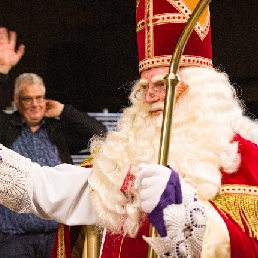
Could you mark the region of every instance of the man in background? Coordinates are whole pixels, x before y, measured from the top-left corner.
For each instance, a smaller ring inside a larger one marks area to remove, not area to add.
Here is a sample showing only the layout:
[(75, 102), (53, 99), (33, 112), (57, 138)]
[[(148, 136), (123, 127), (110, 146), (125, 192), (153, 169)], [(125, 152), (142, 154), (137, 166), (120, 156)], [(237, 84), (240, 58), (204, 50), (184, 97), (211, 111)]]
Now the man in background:
[[(44, 166), (55, 166), (62, 163), (72, 163), (71, 155), (83, 149), (87, 148), (89, 139), (94, 135), (103, 135), (106, 131), (105, 126), (86, 113), (79, 111), (70, 105), (65, 105), (57, 101), (45, 99), (46, 89), (42, 78), (36, 74), (30, 73), (23, 73), (15, 79), (14, 101), (18, 110), (11, 114), (0, 112), (0, 142), (24, 156)], [(18, 214), (1, 205), (0, 210), (0, 257), (12, 258), (17, 257), (35, 257), (50, 258), (58, 223), (55, 221), (49, 221), (43, 220), (31, 214)], [(4, 28), (0, 28), (0, 89), (5, 84), (10, 69), (19, 62), (24, 53), (25, 45), (20, 45), (15, 51), (16, 37), (15, 32), (9, 32)]]

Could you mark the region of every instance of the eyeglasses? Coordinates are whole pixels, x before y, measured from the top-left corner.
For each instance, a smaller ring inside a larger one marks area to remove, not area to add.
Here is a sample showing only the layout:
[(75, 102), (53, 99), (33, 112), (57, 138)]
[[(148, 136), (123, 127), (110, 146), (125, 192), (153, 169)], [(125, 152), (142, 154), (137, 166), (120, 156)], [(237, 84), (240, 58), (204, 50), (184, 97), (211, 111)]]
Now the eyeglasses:
[(36, 96), (35, 98), (24, 96), (20, 96), (21, 101), (22, 101), (27, 104), (29, 104), (33, 103), (34, 98), (35, 99), (37, 103), (41, 103), (45, 100), (45, 96)]
[(149, 85), (141, 85), (139, 89), (135, 92), (134, 96), (137, 100), (142, 101), (144, 100), (147, 93), (148, 91), (150, 95), (150, 96), (154, 98), (154, 97), (159, 98), (160, 98), (162, 93), (163, 95), (166, 91), (166, 86), (164, 81), (157, 81), (159, 82), (155, 83), (155, 86), (151, 88), (149, 88)]

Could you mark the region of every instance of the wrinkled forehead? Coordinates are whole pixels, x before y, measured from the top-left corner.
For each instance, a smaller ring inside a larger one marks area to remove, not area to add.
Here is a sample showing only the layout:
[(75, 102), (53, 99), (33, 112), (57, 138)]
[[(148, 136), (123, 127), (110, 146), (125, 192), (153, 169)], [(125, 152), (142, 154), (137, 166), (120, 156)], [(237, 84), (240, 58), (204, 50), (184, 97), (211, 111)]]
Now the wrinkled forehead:
[(141, 85), (145, 85), (151, 83), (155, 83), (160, 81), (164, 81), (164, 75), (160, 74), (161, 75), (156, 75), (149, 79), (145, 78), (141, 78), (139, 81)]
[(19, 94), (22, 95), (45, 95), (45, 93), (44, 89), (42, 85), (38, 83), (31, 83), (33, 84), (27, 83), (23, 83), (20, 85), (20, 89)]
[(163, 81), (165, 76), (169, 73), (169, 67), (163, 66), (165, 67), (157, 67), (146, 70), (141, 73), (140, 78), (141, 79), (146, 80), (141, 82), (148, 82), (149, 84), (152, 83), (156, 83), (158, 81)]

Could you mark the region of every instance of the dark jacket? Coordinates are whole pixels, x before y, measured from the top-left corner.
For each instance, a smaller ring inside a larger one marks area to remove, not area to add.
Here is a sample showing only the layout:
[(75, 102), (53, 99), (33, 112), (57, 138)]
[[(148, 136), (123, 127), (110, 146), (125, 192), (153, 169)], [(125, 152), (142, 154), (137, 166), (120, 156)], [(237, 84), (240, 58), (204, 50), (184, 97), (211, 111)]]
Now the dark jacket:
[[(103, 134), (107, 131), (105, 126), (94, 118), (89, 116), (87, 113), (81, 112), (70, 105), (65, 105), (63, 111), (58, 119), (52, 118), (44, 118), (47, 131), (50, 139), (53, 144), (57, 146), (58, 153), (62, 163), (72, 163), (71, 154), (74, 154), (83, 149), (87, 149), (89, 140), (94, 134), (100, 135)], [(31, 214), (18, 214), (0, 205), (0, 231), (7, 234), (17, 234), (33, 232), (52, 232), (56, 230), (57, 222), (51, 221), (45, 221)], [(15, 140), (21, 133), (22, 127), (22, 121), (21, 116), (18, 111), (17, 111), (12, 114), (7, 114), (0, 110), (0, 143), (9, 148)], [(0, 89), (5, 84), (6, 76), (0, 74)]]
[[(105, 134), (106, 130), (105, 126), (94, 118), (89, 116), (87, 113), (81, 112), (76, 109), (70, 105), (65, 105), (63, 111), (60, 116), (60, 119), (50, 118), (44, 118), (46, 125), (47, 131), (49, 135), (51, 142), (56, 145), (58, 150), (60, 159), (61, 159), (62, 163), (71, 163), (72, 161), (70, 155), (78, 152), (79, 151), (88, 147), (88, 143), (90, 139), (94, 134), (101, 135)], [(9, 148), (21, 132), (22, 126), (21, 114), (17, 111), (12, 114), (7, 114), (2, 111), (0, 113), (0, 143)]]
[[(107, 131), (106, 127), (102, 123), (98, 121), (93, 117), (89, 116), (87, 113), (79, 111), (70, 105), (65, 105), (59, 119), (51, 118), (45, 118), (46, 126), (50, 139), (57, 147), (59, 154), (62, 163), (72, 163), (70, 155), (75, 154), (80, 150), (87, 149), (89, 140), (94, 134), (99, 135), (104, 135)], [(21, 132), (22, 126), (21, 116), (18, 111), (17, 111), (12, 114), (7, 114), (0, 110), (0, 143), (9, 148), (17, 137)], [(6, 83), (8, 76), (0, 73), (0, 92)]]

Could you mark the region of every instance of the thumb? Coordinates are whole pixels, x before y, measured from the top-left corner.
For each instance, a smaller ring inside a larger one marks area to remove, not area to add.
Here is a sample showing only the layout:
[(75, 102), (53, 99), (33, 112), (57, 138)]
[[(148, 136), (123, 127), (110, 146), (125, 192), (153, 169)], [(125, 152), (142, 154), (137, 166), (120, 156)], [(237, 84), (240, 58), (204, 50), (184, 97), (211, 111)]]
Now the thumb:
[[(135, 181), (134, 186), (136, 189), (140, 187), (139, 186), (141, 185), (142, 178), (138, 177), (140, 176), (138, 175)], [(140, 171), (147, 166), (146, 163), (140, 163), (138, 166), (138, 167)]]
[(140, 171), (135, 181), (135, 188), (138, 188), (142, 183), (142, 181), (144, 178), (151, 177), (156, 174), (158, 169), (161, 166), (156, 164), (151, 164), (147, 165), (144, 163), (142, 163), (139, 165)]
[(141, 170), (147, 166), (147, 164), (145, 163), (140, 163), (138, 166), (139, 169)]

